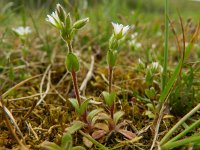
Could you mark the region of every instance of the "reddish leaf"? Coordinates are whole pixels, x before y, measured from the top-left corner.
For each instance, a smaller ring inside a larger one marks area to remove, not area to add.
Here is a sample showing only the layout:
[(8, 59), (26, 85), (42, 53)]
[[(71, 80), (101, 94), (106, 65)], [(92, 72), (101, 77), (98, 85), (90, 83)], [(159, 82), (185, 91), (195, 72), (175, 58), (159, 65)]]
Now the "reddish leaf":
[(130, 139), (134, 139), (132, 138), (136, 137), (136, 134), (130, 131), (124, 130), (125, 129), (121, 129), (116, 131), (120, 133), (123, 135), (127, 138)]
[(99, 139), (104, 136), (107, 132), (103, 130), (96, 130), (98, 131), (94, 131), (92, 134), (92, 137), (95, 139)]

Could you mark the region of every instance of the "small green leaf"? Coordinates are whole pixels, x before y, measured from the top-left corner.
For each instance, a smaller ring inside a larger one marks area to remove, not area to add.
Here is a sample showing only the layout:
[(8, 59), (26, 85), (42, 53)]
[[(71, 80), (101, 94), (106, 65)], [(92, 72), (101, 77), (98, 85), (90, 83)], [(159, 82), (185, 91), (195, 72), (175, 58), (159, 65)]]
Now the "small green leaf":
[(105, 91), (102, 93), (102, 94), (106, 103), (109, 107), (111, 107), (116, 98), (116, 93), (112, 92), (113, 93), (109, 93)]
[(84, 127), (84, 123), (80, 121), (75, 121), (71, 127), (69, 127), (66, 129), (69, 134), (73, 134), (74, 133), (80, 129)]
[(91, 122), (94, 117), (95, 116), (100, 112), (104, 111), (103, 110), (102, 108), (98, 108), (98, 109), (93, 110), (89, 113), (87, 117), (88, 121), (90, 121)]
[(88, 104), (90, 100), (88, 99), (84, 101), (83, 101), (80, 107), (80, 115), (81, 115), (87, 110)]
[(71, 72), (72, 71), (77, 71), (75, 72), (79, 71), (79, 61), (77, 57), (74, 53), (68, 53), (66, 57), (65, 65), (66, 65), (67, 70)]
[(113, 50), (115, 51), (108, 50), (107, 53), (107, 62), (109, 66), (114, 67), (116, 63), (117, 55), (117, 51)]
[(71, 98), (69, 100), (70, 102), (77, 112), (78, 113), (80, 114), (80, 109), (77, 99)]
[(56, 144), (52, 142), (45, 141), (41, 144), (41, 148), (42, 147), (47, 150), (62, 150), (61, 147)]
[(151, 89), (145, 89), (145, 93), (149, 99), (153, 99), (155, 97), (156, 93), (155, 89), (154, 88), (154, 87), (149, 88)]
[(65, 133), (62, 138), (61, 144), (61, 148), (64, 150), (65, 149), (71, 149), (73, 143), (72, 138), (72, 137), (69, 133)]
[(119, 111), (115, 113), (114, 116), (114, 120), (115, 124), (117, 124), (119, 120), (124, 114), (124, 112), (123, 111)]

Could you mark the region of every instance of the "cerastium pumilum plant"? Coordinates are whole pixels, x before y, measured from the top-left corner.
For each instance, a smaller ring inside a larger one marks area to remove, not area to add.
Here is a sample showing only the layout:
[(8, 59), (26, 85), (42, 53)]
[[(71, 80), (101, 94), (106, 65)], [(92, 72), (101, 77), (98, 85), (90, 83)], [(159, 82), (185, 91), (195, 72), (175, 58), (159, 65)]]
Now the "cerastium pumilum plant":
[(77, 76), (76, 78), (77, 73), (79, 70), (79, 60), (75, 53), (73, 52), (72, 43), (74, 37), (76, 32), (80, 29), (86, 25), (89, 20), (89, 18), (86, 18), (73, 22), (71, 18), (70, 13), (67, 14), (64, 9), (60, 4), (57, 4), (55, 12), (51, 12), (53, 13), (51, 15), (47, 15), (47, 17), (46, 21), (47, 21), (56, 28), (60, 31), (60, 35), (62, 39), (66, 42), (68, 48), (68, 52), (66, 56), (66, 59), (65, 64), (67, 69), (71, 74), (71, 78), (72, 76), (74, 90), (76, 95), (76, 99), (70, 99), (70, 101), (73, 106), (81, 117), (82, 121), (85, 123), (87, 123), (87, 113), (86, 111), (89, 100), (86, 100), (82, 102), (80, 96), (77, 83)]
[(108, 74), (109, 87), (108, 92), (103, 92), (103, 94), (105, 101), (109, 108), (111, 119), (114, 119), (114, 113), (115, 105), (116, 93), (114, 92), (112, 92), (112, 83), (113, 69), (116, 63), (118, 51), (118, 46), (119, 46), (122, 39), (124, 38), (128, 31), (130, 27), (128, 25), (126, 26), (121, 25), (123, 24), (112, 23), (114, 30), (114, 31), (110, 39), (109, 44), (109, 50), (107, 52), (107, 56), (108, 72), (109, 76)]
[(130, 139), (132, 139), (135, 135), (131, 132), (123, 129), (123, 127), (127, 124), (124, 122), (119, 123), (120, 118), (124, 115), (124, 113), (123, 111), (119, 111), (115, 112), (115, 107), (116, 93), (112, 91), (112, 86), (113, 70), (116, 64), (117, 56), (119, 51), (118, 48), (121, 43), (125, 37), (128, 32), (128, 31), (130, 28), (128, 25), (126, 26), (116, 23), (112, 23), (112, 25), (114, 29), (113, 33), (109, 41), (109, 50), (107, 51), (107, 55), (108, 73), (108, 77), (109, 85), (108, 92), (104, 91), (102, 94), (104, 98), (106, 104), (108, 108), (110, 117), (106, 120), (108, 120), (109, 131), (113, 132), (118, 132), (122, 134), (126, 137)]

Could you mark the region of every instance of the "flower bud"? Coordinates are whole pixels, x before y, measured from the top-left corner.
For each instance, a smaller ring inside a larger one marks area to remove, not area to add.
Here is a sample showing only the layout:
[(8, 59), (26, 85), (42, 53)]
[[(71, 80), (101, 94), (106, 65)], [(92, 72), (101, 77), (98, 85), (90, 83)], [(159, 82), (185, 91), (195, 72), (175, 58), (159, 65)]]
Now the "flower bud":
[(117, 48), (119, 44), (118, 45), (118, 40), (116, 39), (114, 35), (112, 35), (109, 41), (109, 48), (113, 50), (113, 49), (117, 49)]
[(79, 29), (86, 25), (87, 22), (89, 22), (89, 18), (86, 18), (79, 20), (74, 23), (73, 28), (78, 29)]
[(66, 15), (66, 13), (63, 7), (59, 4), (57, 4), (56, 7), (56, 11), (60, 20), (63, 22), (64, 22)]
[(117, 51), (113, 51), (109, 50), (107, 52), (107, 62), (110, 67), (114, 67), (116, 63), (117, 55)]

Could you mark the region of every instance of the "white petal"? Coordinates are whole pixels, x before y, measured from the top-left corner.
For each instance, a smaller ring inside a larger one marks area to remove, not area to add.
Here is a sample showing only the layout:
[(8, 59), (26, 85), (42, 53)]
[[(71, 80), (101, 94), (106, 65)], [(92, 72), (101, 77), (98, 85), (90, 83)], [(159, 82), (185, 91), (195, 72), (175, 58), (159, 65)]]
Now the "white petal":
[(124, 27), (123, 28), (122, 33), (123, 37), (128, 31), (130, 27), (128, 25)]

